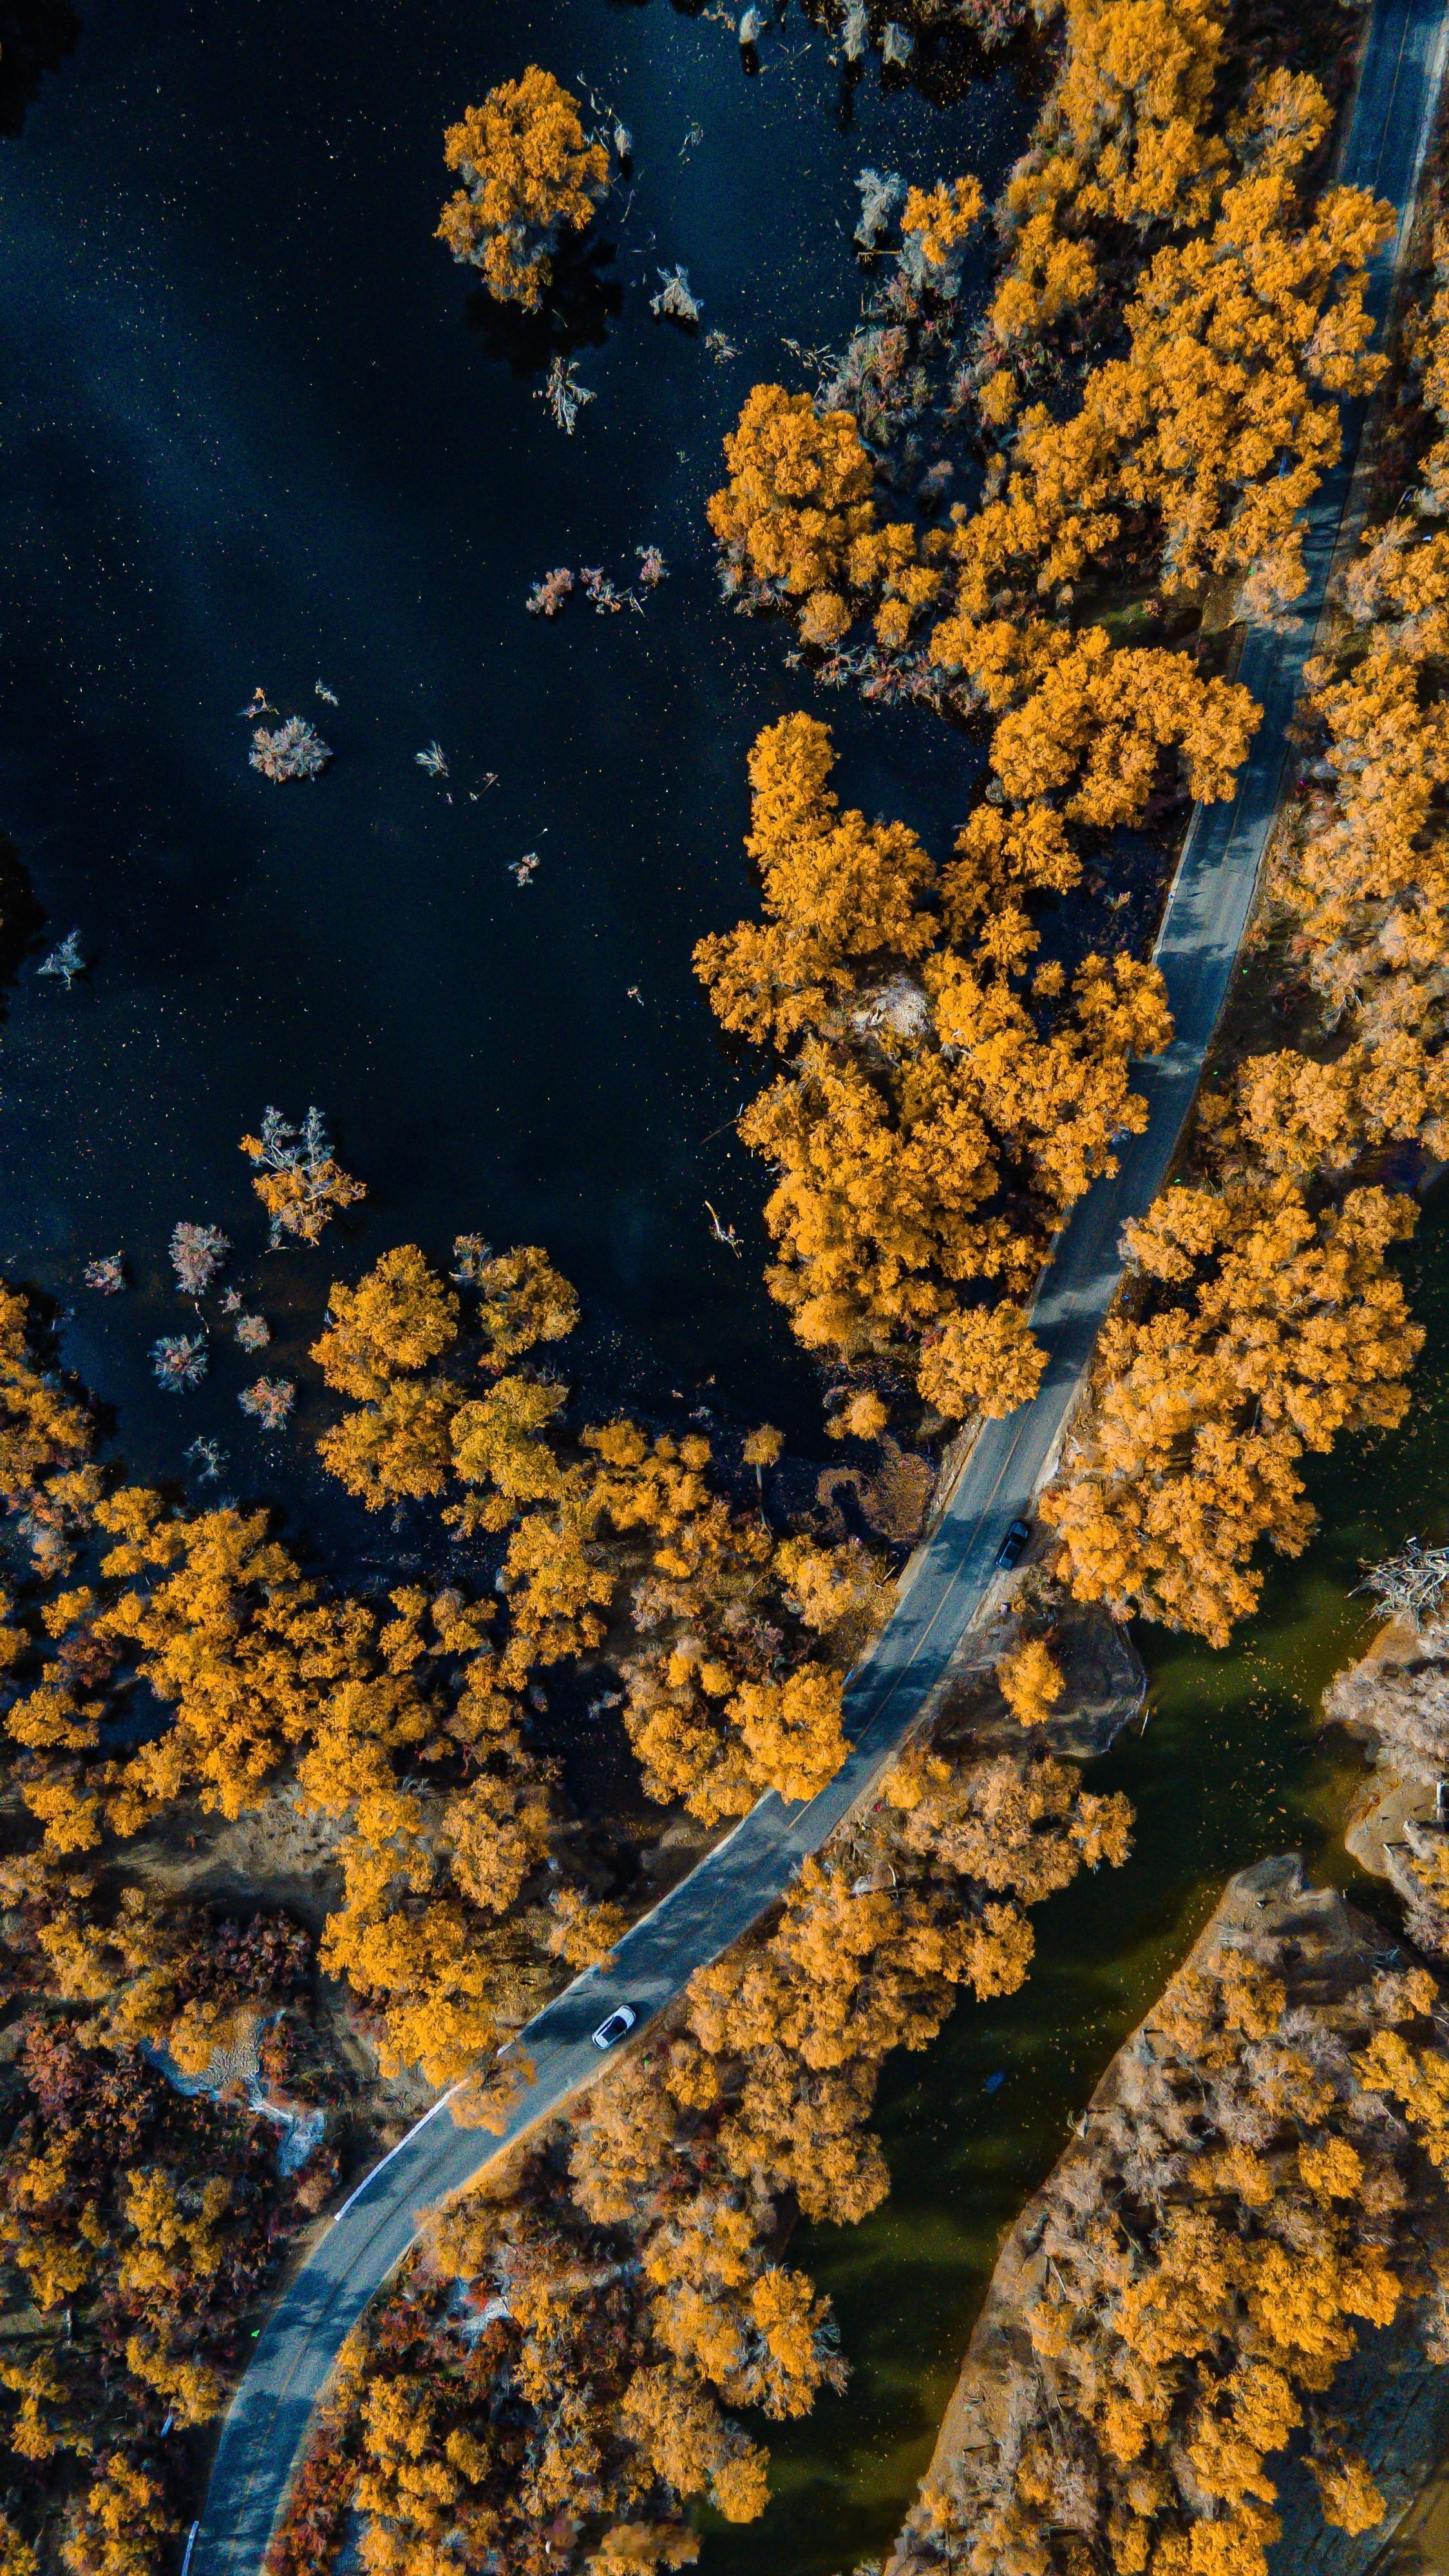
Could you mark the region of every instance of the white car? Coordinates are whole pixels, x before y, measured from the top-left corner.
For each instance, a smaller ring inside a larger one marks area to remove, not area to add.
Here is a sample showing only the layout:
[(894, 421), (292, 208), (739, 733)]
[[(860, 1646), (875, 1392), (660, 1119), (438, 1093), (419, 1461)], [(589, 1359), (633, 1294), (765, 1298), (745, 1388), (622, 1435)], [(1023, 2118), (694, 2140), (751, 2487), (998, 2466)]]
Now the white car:
[(637, 2014), (634, 2008), (628, 2005), (621, 2005), (592, 2034), (593, 2045), (602, 2050), (609, 2049), (625, 2036), (636, 2024)]

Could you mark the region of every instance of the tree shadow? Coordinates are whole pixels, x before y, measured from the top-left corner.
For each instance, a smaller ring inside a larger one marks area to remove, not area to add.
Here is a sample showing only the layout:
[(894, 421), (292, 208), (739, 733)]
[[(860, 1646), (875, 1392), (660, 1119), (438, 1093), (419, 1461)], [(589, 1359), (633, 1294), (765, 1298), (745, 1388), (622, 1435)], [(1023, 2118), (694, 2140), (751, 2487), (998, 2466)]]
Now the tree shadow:
[(76, 49), (82, 24), (69, 0), (0, 0), (0, 137), (12, 139), (20, 135), (27, 110), (37, 94), (43, 79)]
[(607, 342), (609, 326), (623, 308), (623, 282), (602, 274), (617, 256), (614, 243), (601, 239), (569, 241), (554, 254), (554, 275), (543, 304), (535, 311), (497, 301), (481, 286), (467, 298), (466, 319), (490, 359), (507, 361), (514, 376), (525, 377), (544, 372), (555, 358)]
[(46, 919), (16, 845), (0, 832), (0, 1019), (4, 1016), (6, 1000), (24, 962), (35, 952)]

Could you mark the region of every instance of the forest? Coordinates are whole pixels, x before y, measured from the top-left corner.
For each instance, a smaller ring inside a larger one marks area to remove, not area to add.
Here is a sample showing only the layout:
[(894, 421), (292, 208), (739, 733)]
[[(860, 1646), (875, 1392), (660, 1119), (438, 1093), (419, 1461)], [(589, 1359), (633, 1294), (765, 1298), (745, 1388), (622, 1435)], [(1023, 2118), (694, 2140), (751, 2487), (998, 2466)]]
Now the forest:
[[(1343, 397), (1394, 396), (1394, 488), (1342, 573), (1302, 714), (1305, 747), (1247, 961), (1285, 1042), (1262, 1052), (1229, 1024), (1169, 1184), (1127, 1235), (1128, 1272), (981, 1691), (938, 1709), (773, 1908), (592, 2084), (443, 2209), (345, 2347), (272, 2545), (266, 2576), (312, 2576), (353, 2539), (368, 2576), (548, 2568), (618, 2576), (692, 2564), (704, 2514), (749, 2523), (770, 2498), (768, 2430), (847, 2386), (850, 2360), (794, 2232), (867, 2219), (891, 2188), (873, 2111), (885, 2061), (932, 2045), (961, 1996), (1009, 1997), (1032, 1972), (1034, 1908), (1131, 1851), (1128, 1799), (1090, 1789), (1066, 1732), (1071, 1601), (1225, 1644), (1314, 1526), (1304, 1462), (1404, 1419), (1423, 1338), (1402, 1277), (1421, 1181), (1445, 1148), (1442, 667), (1449, 658), (1449, 229), (1387, 355), (1370, 347), (1367, 276), (1395, 212), (1330, 174), (1355, 37), (1207, 0), (1066, 0), (1038, 37), (1051, 65), (1030, 145), (992, 207), (976, 174), (861, 177), (862, 323), (809, 392), (762, 380), (745, 395), (706, 514), (725, 608), (781, 625), (793, 679), (914, 711), (980, 745), (979, 781), (951, 843), (844, 802), (837, 724), (795, 706), (757, 731), (746, 780), (757, 912), (698, 939), (693, 971), (751, 1089), (736, 1133), (767, 1171), (768, 1291), (813, 1367), (843, 1469), (812, 1484), (776, 1427), (619, 1409), (577, 1357), (583, 1303), (544, 1243), (353, 1246), (366, 1198), (313, 1111), (239, 1140), (271, 1246), (321, 1262), (331, 1285), (303, 1387), (268, 1370), (238, 1400), (379, 1530), (422, 1532), (407, 1579), (369, 1585), (270, 1507), (132, 1479), (102, 1409), (65, 1370), (45, 1301), (0, 1284), (5, 1981), (0, 2248), (23, 2324), (0, 2348), (0, 2576), (157, 2576), (178, 2561), (222, 2416), (277, 2287), (387, 2135), (379, 2108), (457, 2088), (455, 2119), (502, 2129), (528, 2019), (764, 1794), (808, 1801), (841, 1770), (847, 1680), (890, 1616), (933, 1475), (1042, 1382), (1030, 1300), (1067, 1216), (1148, 1118), (1133, 1072), (1174, 1040), (1152, 934), (1190, 805), (1227, 804), (1262, 718), (1231, 651), (1305, 593), (1301, 513), (1340, 459)], [(1366, 2330), (1400, 2326), (1443, 2358), (1449, 2093), (1440, 1989), (1449, 1901), (1441, 1838), (1421, 1830), (1403, 1870), (1416, 1963), (1391, 1974), (1302, 1929), (1239, 1934), (1173, 1981), (1083, 2159), (1058, 2169), (1038, 2215), (1005, 2431), (912, 2515), (899, 2566), (1001, 2576), (1264, 2576), (1279, 2526), (1275, 2458), (1296, 2436), (1330, 2527), (1374, 2529), (1386, 2504), (1333, 2407)], [(530, 63), (446, 128), (438, 240), (509, 319), (540, 323), (633, 159), (622, 121)], [(169, 1258), (198, 1321), (150, 1355), (168, 1398), (198, 1385), (220, 1330), (254, 1356), (271, 1329), (221, 1277), (226, 1235), (183, 1221)], [(1444, 1632), (1432, 1628), (1387, 1708), (1345, 1683), (1335, 1711), (1438, 1777)], [(554, 1698), (604, 1722), (627, 1789), (617, 1814), (579, 1812), (555, 1743)], [(873, 42), (898, 71), (944, 13), (935, 0), (881, 25), (852, 7), (829, 18), (849, 62)], [(330, 748), (297, 717), (252, 739), (261, 793), (321, 776)], [(585, 400), (556, 354), (550, 402), (569, 435)], [(992, 289), (978, 311), (965, 262), (991, 243)], [(126, 1287), (119, 1254), (86, 1272), (96, 1296)], [(958, 11), (989, 47), (1011, 12)]]
[(956, 2439), (942, 2447), (891, 2563), (904, 2576), (955, 2566), (1070, 2576), (1104, 2561), (1125, 2576), (1262, 2576), (1292, 2496), (1298, 2547), (1311, 2527), (1307, 2495), (1332, 2530), (1359, 2536), (1383, 2522), (1386, 2503), (1353, 2437), (1369, 2408), (1372, 2377), (1420, 2346), (1430, 2366), (1442, 2362), (1449, 2255), (1444, 2194), (1449, 2093), (1440, 1968), (1384, 1965), (1377, 1928), (1331, 1891), (1306, 1891), (1297, 1863), (1268, 1863), (1235, 1883), (1208, 1932), (1109, 2070), (1074, 2143), (1011, 2236), (958, 2390)]

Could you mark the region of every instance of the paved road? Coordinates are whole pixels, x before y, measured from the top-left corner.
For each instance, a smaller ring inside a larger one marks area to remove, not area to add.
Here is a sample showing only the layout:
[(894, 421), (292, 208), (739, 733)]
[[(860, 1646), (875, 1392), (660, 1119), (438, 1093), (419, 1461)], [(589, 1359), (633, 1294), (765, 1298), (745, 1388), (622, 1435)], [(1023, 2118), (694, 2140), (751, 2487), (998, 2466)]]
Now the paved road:
[[(1234, 803), (1196, 809), (1156, 950), (1177, 1032), (1169, 1051), (1138, 1071), (1151, 1116), (1145, 1133), (1124, 1148), (1119, 1175), (1089, 1191), (1063, 1230), (1037, 1296), (1032, 1320), (1049, 1359), (1037, 1399), (1004, 1422), (985, 1425), (937, 1529), (907, 1567), (896, 1612), (847, 1687), (846, 1710), (852, 1749), (838, 1777), (812, 1802), (791, 1805), (770, 1794), (619, 1945), (610, 1969), (585, 1973), (530, 2023), (521, 2041), (536, 2072), (506, 2137), (581, 2090), (601, 2069), (589, 2035), (616, 2003), (630, 2001), (644, 2022), (677, 1998), (694, 1970), (722, 1952), (786, 1889), (798, 1867), (878, 1778), (935, 1689), (991, 1585), (995, 1554), (1008, 1521), (1028, 1512), (1090, 1362), (1094, 1341), (1120, 1280), (1122, 1224), (1150, 1206), (1171, 1161), (1223, 1005), (1281, 786), (1287, 727), (1316, 624), (1349, 485), (1360, 420), (1349, 408), (1344, 463), (1318, 496), (1309, 536), (1310, 591), (1285, 632), (1248, 638), (1240, 674), (1265, 712)], [(443, 2102), (361, 2184), (280, 2299), (227, 2418), (187, 2576), (256, 2576), (313, 2405), (344, 2338), (416, 2234), (417, 2213), (466, 2182), (507, 2141), (454, 2125)], [(1409, 208), (1428, 137), (1443, 48), (1440, 0), (1377, 0), (1341, 175)], [(1385, 308), (1398, 245), (1388, 245), (1371, 281), (1376, 319)]]

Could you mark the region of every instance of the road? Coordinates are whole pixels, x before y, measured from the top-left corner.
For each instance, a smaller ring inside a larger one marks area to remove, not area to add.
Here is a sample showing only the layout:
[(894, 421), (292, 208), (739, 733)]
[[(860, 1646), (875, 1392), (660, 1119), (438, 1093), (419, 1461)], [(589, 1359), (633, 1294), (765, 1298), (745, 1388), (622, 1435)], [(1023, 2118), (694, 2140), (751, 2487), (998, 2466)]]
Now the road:
[[(1233, 802), (1195, 809), (1156, 948), (1176, 1029), (1172, 1047), (1133, 1076), (1149, 1107), (1147, 1129), (1123, 1148), (1117, 1176), (1094, 1185), (1069, 1218), (1041, 1281), (1031, 1320), (1049, 1358), (1036, 1400), (1004, 1421), (984, 1425), (938, 1526), (905, 1570), (897, 1610), (846, 1687), (846, 1720), (852, 1748), (838, 1776), (812, 1802), (788, 1805), (772, 1793), (620, 1942), (608, 1969), (587, 1971), (536, 2017), (520, 2038), (535, 2073), (503, 2138), (454, 2126), (444, 2101), (365, 2179), (296, 2274), (272, 2314), (225, 2422), (202, 2519), (193, 2536), (188, 2576), (256, 2576), (313, 2406), (346, 2335), (417, 2234), (417, 2213), (463, 2185), (522, 2128), (583, 2089), (601, 2070), (590, 2035), (616, 2003), (630, 2002), (644, 2023), (677, 1999), (695, 1969), (721, 1953), (785, 1891), (799, 1866), (878, 1779), (939, 1683), (992, 1583), (996, 1551), (1008, 1521), (1028, 1512), (1089, 1366), (1095, 1339), (1120, 1281), (1122, 1225), (1148, 1209), (1170, 1165), (1224, 1003), (1282, 784), (1290, 722), (1347, 499), (1360, 425), (1357, 406), (1346, 407), (1344, 460), (1314, 502), (1308, 534), (1309, 591), (1280, 632), (1249, 635), (1239, 671), (1264, 713)], [(1401, 210), (1400, 235), (1376, 261), (1370, 288), (1375, 320), (1381, 322), (1430, 130), (1444, 47), (1441, 0), (1377, 0), (1340, 176), (1387, 198)]]

